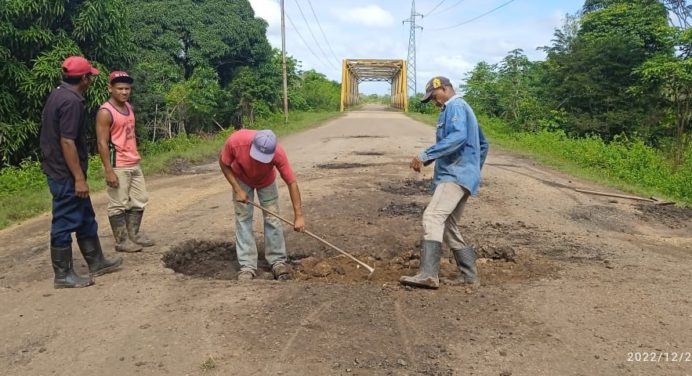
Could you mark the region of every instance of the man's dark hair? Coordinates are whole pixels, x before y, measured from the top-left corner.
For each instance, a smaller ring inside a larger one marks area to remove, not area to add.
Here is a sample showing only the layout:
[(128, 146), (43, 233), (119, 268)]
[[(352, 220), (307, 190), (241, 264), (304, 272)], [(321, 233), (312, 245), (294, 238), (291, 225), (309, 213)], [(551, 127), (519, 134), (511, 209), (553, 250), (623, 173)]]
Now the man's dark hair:
[(63, 81), (71, 85), (75, 85), (79, 84), (83, 77), (88, 77), (90, 76), (88, 73), (87, 75), (77, 76), (63, 76)]
[(112, 85), (119, 83), (124, 83), (132, 85), (133, 83), (133, 82), (132, 78), (128, 77), (116, 77), (109, 83)]

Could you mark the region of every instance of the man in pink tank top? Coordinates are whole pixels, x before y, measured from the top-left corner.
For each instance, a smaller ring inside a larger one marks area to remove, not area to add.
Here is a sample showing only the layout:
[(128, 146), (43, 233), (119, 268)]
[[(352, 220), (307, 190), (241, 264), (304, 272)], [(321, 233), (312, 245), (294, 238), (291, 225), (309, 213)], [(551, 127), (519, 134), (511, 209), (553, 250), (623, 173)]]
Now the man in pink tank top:
[(135, 133), (135, 116), (129, 101), (133, 80), (125, 71), (115, 71), (110, 74), (108, 89), (111, 97), (99, 109), (96, 120), (96, 129), (99, 154), (103, 163), (109, 198), (108, 211), (109, 220), (115, 240), (115, 250), (123, 252), (136, 252), (141, 251), (143, 246), (151, 246), (155, 243), (140, 231), (141, 222), (148, 199), (144, 178), (140, 165), (140, 156), (138, 152)]

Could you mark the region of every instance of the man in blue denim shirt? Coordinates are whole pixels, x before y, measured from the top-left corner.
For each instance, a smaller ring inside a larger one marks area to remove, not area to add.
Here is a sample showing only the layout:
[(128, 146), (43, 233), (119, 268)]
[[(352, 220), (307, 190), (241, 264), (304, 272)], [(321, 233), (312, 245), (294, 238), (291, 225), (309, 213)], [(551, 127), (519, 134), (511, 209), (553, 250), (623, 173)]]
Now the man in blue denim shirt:
[(419, 173), (422, 166), (435, 162), (433, 185), (434, 194), (423, 215), (423, 224), (424, 232), (419, 273), (413, 276), (403, 276), (399, 279), (402, 284), (417, 287), (438, 288), (442, 241), (446, 242), (452, 251), (461, 274), (458, 279), (445, 281), (451, 284), (466, 284), (474, 287), (480, 285), (476, 269), (476, 254), (474, 249), (464, 241), (459, 229), (459, 224), (465, 203), (470, 195), (477, 196), (480, 184), (480, 172), (488, 152), (488, 144), (468, 103), (456, 94), (448, 78), (444, 77), (435, 77), (426, 84), (426, 93), (422, 100), (423, 104), (431, 100), (442, 110), (438, 118), (436, 134), (436, 143), (411, 160), (410, 167)]

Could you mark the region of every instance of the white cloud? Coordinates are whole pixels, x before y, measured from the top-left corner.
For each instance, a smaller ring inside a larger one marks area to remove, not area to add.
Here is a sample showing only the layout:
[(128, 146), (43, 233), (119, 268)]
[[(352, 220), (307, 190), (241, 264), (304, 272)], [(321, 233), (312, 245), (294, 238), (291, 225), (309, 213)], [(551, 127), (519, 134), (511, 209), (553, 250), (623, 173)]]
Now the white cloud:
[(342, 21), (350, 23), (358, 23), (366, 26), (384, 28), (391, 27), (394, 23), (394, 18), (391, 13), (376, 5), (366, 5), (368, 6), (340, 9), (335, 10), (335, 15)]
[(280, 25), (280, 5), (276, 1), (270, 0), (250, 0), (250, 4), (255, 12), (256, 17), (262, 18), (267, 21), (271, 28)]

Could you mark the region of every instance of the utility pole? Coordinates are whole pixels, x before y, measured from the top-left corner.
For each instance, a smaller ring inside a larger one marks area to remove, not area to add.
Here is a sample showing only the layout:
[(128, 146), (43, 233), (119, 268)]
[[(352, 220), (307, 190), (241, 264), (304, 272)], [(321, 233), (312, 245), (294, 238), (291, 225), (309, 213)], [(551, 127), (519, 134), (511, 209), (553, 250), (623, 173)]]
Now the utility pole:
[(288, 121), (288, 96), (287, 77), (286, 54), (285, 27), (285, 21), (284, 0), (280, 0), (281, 12), (281, 24), (282, 46), (282, 68), (283, 90), (283, 103), (285, 119), (285, 123), (289, 122)]
[(410, 18), (403, 20), (402, 23), (410, 23), (410, 34), (408, 50), (407, 65), (407, 75), (408, 89), (409, 91), (408, 96), (412, 96), (416, 95), (417, 88), (416, 83), (416, 29), (424, 29), (420, 26), (416, 25), (416, 17), (424, 18), (422, 14), (416, 12), (415, 7), (415, 0), (412, 0), (412, 5)]

